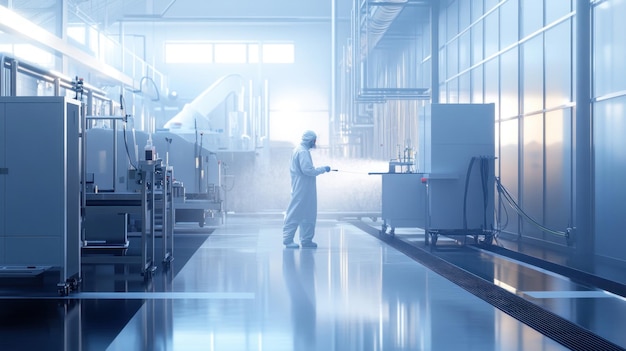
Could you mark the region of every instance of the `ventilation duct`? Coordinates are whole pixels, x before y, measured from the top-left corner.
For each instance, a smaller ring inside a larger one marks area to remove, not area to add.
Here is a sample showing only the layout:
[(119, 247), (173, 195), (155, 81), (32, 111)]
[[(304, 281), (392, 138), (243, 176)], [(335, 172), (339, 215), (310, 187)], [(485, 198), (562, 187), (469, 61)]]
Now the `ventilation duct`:
[(209, 122), (209, 113), (213, 111), (221, 103), (232, 94), (237, 95), (237, 111), (244, 111), (244, 101), (245, 81), (241, 75), (233, 74), (221, 78), (204, 91), (190, 103), (185, 105), (181, 111), (171, 119), (165, 123), (164, 127), (173, 131), (182, 130), (187, 131), (194, 130), (197, 122), (202, 121)]
[(409, 2), (406, 0), (389, 0), (382, 4), (376, 4), (376, 2), (372, 2), (366, 1), (368, 7), (366, 16), (364, 20), (364, 24), (361, 28), (361, 37), (362, 57), (366, 56), (371, 50), (375, 48), (395, 19)]

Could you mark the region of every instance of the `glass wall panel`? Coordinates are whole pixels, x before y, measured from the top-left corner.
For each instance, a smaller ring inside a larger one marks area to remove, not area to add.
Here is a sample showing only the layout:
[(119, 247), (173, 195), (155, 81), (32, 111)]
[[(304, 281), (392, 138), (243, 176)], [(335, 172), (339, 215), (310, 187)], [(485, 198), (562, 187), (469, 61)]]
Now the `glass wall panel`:
[(500, 8), (500, 48), (503, 49), (517, 42), (518, 40), (518, 0), (509, 0), (503, 4)]
[(502, 54), (500, 58), (501, 66), (500, 98), (501, 102), (501, 118), (507, 118), (514, 117), (519, 115), (519, 98), (518, 59), (518, 49), (515, 48)]
[(446, 47), (446, 53), (447, 51), (446, 60), (446, 73), (445, 78), (447, 79), (457, 74), (458, 74), (459, 54), (459, 43), (457, 38), (449, 43)]
[(471, 102), (470, 97), (470, 73), (469, 71), (459, 76), (458, 102), (461, 103), (469, 103)]
[[(479, 66), (471, 70), (471, 103), (484, 103), (483, 88), (483, 65)], [(496, 109), (496, 116), (498, 116), (498, 113)]]
[(444, 11), (440, 11), (439, 14), (439, 22), (440, 24), (438, 28), (438, 42), (440, 46), (446, 43), (447, 41), (447, 13)]
[(528, 113), (541, 110), (543, 109), (543, 36), (539, 35), (522, 44), (522, 53), (523, 57), (522, 62), (523, 92), (523, 112)]
[[(485, 12), (489, 11), (490, 10), (496, 6), (497, 6), (500, 1), (501, 0), (485, 0)], [(474, 2), (480, 2), (480, 0), (476, 1)]]
[[(518, 154), (519, 148), (519, 120), (516, 118), (511, 120), (502, 121), (500, 127), (500, 156), (499, 160), (500, 164), (500, 178), (502, 184), (513, 197), (519, 201), (519, 194), (518, 190), (519, 184), (519, 158)], [(518, 232), (518, 215), (512, 210), (508, 204), (505, 203), (501, 205), (505, 207), (509, 216), (505, 216), (504, 213), (500, 216), (502, 225), (508, 221), (508, 225), (504, 230), (517, 234)]]
[(484, 41), (483, 34), (483, 28), (484, 22), (482, 21), (471, 27), (471, 36), (472, 60), (472, 64), (475, 64), (483, 60), (484, 56), (483, 55), (483, 45)]
[(546, 26), (553, 22), (567, 15), (573, 11), (573, 0), (564, 0), (554, 1), (546, 0), (545, 4)]
[(471, 18), (471, 5), (472, 1), (460, 1), (459, 4), (459, 27), (462, 31), (469, 27), (470, 24), (472, 19)]
[(459, 59), (459, 73), (469, 68), (471, 60), (470, 61), (471, 51), (470, 33), (471, 32), (467, 31), (460, 36), (459, 41), (459, 51), (458, 55)]
[[(546, 114), (545, 153), (546, 180), (545, 195), (546, 206), (545, 209), (545, 226), (553, 230), (564, 231), (567, 227), (572, 225), (572, 220), (571, 216), (572, 210), (572, 117), (571, 108), (554, 111)], [(552, 239), (563, 242), (557, 237)]]
[(484, 10), (483, 3), (482, 1), (470, 1), (472, 8), (472, 22), (474, 22), (484, 14)]
[(489, 34), (484, 36), (485, 42), (484, 46), (485, 54), (486, 58), (497, 53), (499, 49), (499, 30), (498, 11), (494, 11), (488, 15), (485, 19), (485, 33)]
[(521, 8), (522, 38), (526, 37), (535, 32), (539, 30), (543, 27), (543, 6), (544, 0), (521, 0)]
[(594, 70), (595, 79), (594, 84), (595, 96), (600, 96), (617, 91), (626, 90), (626, 59), (626, 45), (623, 44), (626, 40), (626, 22), (624, 19), (624, 13), (626, 13), (626, 2), (622, 1), (607, 1), (594, 8), (594, 26), (593, 30)]
[(459, 14), (458, 10), (459, 6), (458, 1), (453, 1), (449, 3), (446, 9), (446, 19), (447, 17), (446, 23), (447, 31), (446, 41), (450, 40), (459, 33)]
[(572, 34), (570, 21), (568, 20), (546, 31), (545, 36), (545, 63), (546, 109), (565, 105), (573, 100), (572, 81)]
[(458, 103), (459, 101), (459, 85), (458, 78), (454, 78), (447, 83), (447, 98), (446, 102), (449, 103)]
[(499, 119), (500, 114), (499, 93), (499, 71), (499, 60), (496, 58), (489, 61), (485, 65), (485, 73), (484, 77), (485, 93), (485, 103), (495, 103), (495, 108), (496, 120)]
[[(523, 210), (536, 221), (540, 223), (544, 222), (543, 214), (544, 206), (543, 202), (544, 184), (544, 159), (543, 155), (544, 147), (543, 134), (544, 136), (543, 114), (537, 114), (524, 117), (523, 122), (523, 151), (522, 194), (521, 205)], [(542, 232), (535, 226), (525, 221), (522, 226), (524, 235), (526, 236), (543, 237)]]
[(439, 76), (440, 80), (445, 80), (447, 76), (448, 78), (447, 71), (446, 60), (447, 46), (444, 46), (443, 48), (439, 50)]
[(623, 185), (626, 178), (626, 147), (624, 147), (624, 135), (626, 135), (626, 97), (617, 98), (595, 103), (594, 110), (595, 187), (595, 201), (596, 249), (599, 254), (614, 257), (623, 257), (626, 244), (626, 235), (623, 235), (623, 228), (626, 228), (626, 217), (623, 210), (623, 204), (626, 197), (626, 186)]

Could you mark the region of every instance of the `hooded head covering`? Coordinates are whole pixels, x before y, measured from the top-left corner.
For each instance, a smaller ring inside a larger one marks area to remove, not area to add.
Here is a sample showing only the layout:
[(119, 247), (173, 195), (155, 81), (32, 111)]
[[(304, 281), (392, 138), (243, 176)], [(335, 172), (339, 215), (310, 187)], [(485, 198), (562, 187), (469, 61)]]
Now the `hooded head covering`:
[(315, 141), (317, 137), (316, 133), (310, 130), (308, 130), (303, 133), (302, 138), (302, 145), (306, 146), (307, 148), (311, 148), (315, 147)]
[(310, 130), (308, 130), (304, 132), (302, 136), (302, 141), (306, 142), (310, 142), (316, 139), (317, 137), (316, 133)]

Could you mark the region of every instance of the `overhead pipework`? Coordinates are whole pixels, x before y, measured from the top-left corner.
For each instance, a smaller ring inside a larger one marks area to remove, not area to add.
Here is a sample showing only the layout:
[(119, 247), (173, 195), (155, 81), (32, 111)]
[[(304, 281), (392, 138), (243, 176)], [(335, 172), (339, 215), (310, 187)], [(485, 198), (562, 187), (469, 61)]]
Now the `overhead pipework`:
[(393, 0), (385, 1), (355, 0), (352, 17), (353, 26), (352, 71), (352, 84), (356, 100), (360, 102), (384, 102), (388, 100), (401, 100), (430, 99), (429, 88), (414, 87), (371, 86), (369, 77), (374, 69), (369, 62), (369, 57), (374, 49), (378, 47), (384, 40), (390, 29), (397, 21), (402, 12), (411, 7), (430, 14), (431, 0)]

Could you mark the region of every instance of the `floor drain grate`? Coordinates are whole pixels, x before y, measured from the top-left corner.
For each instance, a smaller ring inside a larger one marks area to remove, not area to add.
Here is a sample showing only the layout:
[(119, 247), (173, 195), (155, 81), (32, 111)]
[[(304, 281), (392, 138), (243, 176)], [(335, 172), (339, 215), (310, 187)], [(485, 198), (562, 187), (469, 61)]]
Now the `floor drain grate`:
[[(536, 305), (504, 289), (490, 283), (466, 271), (411, 244), (394, 237), (388, 237), (385, 242), (435, 272), (516, 319), (566, 347), (572, 350), (601, 350), (605, 351), (625, 349), (597, 335), (582, 327)], [(379, 230), (359, 221), (352, 222), (352, 224), (369, 234), (379, 238)]]

